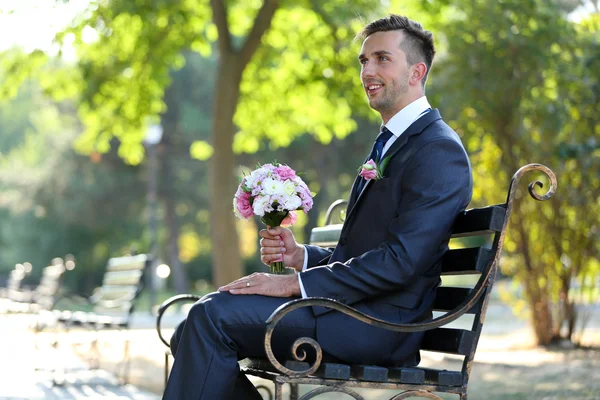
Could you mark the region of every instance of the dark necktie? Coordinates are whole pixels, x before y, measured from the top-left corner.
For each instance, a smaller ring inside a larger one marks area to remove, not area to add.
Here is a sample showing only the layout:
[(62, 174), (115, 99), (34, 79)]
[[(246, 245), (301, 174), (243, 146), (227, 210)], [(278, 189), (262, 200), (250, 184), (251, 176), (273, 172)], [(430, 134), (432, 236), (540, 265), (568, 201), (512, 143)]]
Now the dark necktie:
[[(376, 139), (371, 152), (369, 156), (365, 161), (366, 162), (372, 159), (377, 165), (381, 161), (382, 153), (386, 143), (390, 138), (394, 134), (385, 127), (384, 126), (381, 132)], [(357, 189), (357, 194), (360, 194), (365, 185), (366, 181), (362, 176), (358, 182)]]

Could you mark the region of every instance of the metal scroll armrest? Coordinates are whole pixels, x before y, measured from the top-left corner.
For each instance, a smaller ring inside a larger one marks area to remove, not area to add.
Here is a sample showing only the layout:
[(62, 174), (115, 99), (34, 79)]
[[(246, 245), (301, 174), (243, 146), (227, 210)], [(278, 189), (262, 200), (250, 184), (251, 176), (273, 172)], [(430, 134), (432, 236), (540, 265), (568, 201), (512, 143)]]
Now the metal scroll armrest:
[(169, 342), (163, 337), (161, 328), (161, 324), (163, 316), (167, 309), (173, 305), (177, 303), (184, 302), (193, 302), (197, 301), (202, 297), (197, 295), (187, 294), (180, 294), (172, 297), (164, 301), (160, 306), (158, 312), (156, 323), (156, 328), (158, 335), (160, 339), (166, 346), (170, 348)]
[[(319, 344), (312, 338), (300, 338), (293, 343), (292, 354), (296, 361), (305, 361), (306, 353), (302, 350), (298, 352), (300, 346), (306, 344), (314, 348), (316, 355), (315, 363), (309, 369), (301, 371), (293, 370), (285, 367), (275, 358), (271, 346), (271, 337), (277, 323), (286, 315), (296, 309), (304, 307), (320, 306), (336, 310), (370, 325), (397, 332), (420, 332), (433, 329), (446, 325), (462, 316), (475, 305), (483, 294), (489, 275), (480, 280), (469, 297), (453, 310), (430, 321), (404, 324), (398, 324), (390, 322), (367, 315), (356, 309), (332, 299), (316, 297), (293, 300), (286, 303), (277, 308), (266, 321), (267, 327), (265, 337), (265, 348), (267, 356), (274, 367), (280, 372), (290, 377), (303, 377), (314, 373), (319, 367), (322, 360), (322, 350)], [(490, 268), (490, 273), (496, 268)]]

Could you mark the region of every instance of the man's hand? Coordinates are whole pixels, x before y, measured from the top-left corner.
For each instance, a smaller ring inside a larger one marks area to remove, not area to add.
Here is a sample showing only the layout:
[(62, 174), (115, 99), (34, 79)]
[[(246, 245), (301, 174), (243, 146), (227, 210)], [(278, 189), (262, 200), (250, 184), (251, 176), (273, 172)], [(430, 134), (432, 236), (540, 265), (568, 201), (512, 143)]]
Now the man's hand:
[(255, 294), (273, 297), (298, 297), (301, 293), (297, 275), (278, 275), (263, 273), (254, 273), (248, 276), (243, 277), (233, 282), (218, 289), (220, 292), (227, 291), (233, 294)]
[(261, 260), (265, 265), (269, 265), (274, 262), (279, 261), (283, 261), (286, 267), (293, 268), (298, 271), (301, 271), (304, 263), (304, 246), (297, 243), (290, 229), (280, 227), (264, 229), (258, 232), (262, 239), (260, 240), (261, 250), (260, 248)]

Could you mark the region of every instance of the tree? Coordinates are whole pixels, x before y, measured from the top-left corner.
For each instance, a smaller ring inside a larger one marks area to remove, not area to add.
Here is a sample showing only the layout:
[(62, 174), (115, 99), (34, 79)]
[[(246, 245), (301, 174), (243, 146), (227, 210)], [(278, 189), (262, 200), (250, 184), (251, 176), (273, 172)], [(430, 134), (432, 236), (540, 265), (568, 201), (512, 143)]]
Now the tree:
[(498, 189), (497, 182), (507, 182), (520, 165), (537, 161), (550, 166), (556, 173), (559, 185), (557, 195), (547, 205), (517, 198), (506, 243), (505, 273), (515, 276), (523, 286), (525, 303), (530, 311), (530, 320), (539, 344), (547, 345), (561, 339), (576, 340), (577, 322), (584, 320), (577, 313), (577, 303), (584, 306), (599, 273), (600, 191), (599, 143), (597, 139), (600, 129), (596, 113), (600, 106), (600, 60), (597, 43), (600, 36), (599, 14), (590, 15), (588, 20), (578, 24), (568, 20), (564, 10), (565, 4), (536, 0), (495, 2), (454, 0), (434, 2), (434, 15), (446, 15), (437, 21), (448, 46), (437, 68), (439, 76), (434, 82), (436, 94), (453, 126), (458, 126), (471, 155), (475, 178), (474, 202), (504, 202), (503, 191)]
[[(78, 141), (78, 149), (88, 152), (107, 152), (112, 136), (120, 140), (120, 155), (133, 164), (140, 162), (143, 156), (142, 140), (148, 121), (164, 112), (163, 94), (170, 82), (168, 69), (181, 67), (184, 61), (182, 51), (190, 49), (209, 56), (214, 42), (218, 54), (216, 84), (213, 101), (212, 154), (210, 189), (214, 279), (217, 286), (241, 276), (241, 263), (233, 215), (228, 199), (232, 198), (236, 184), (234, 148), (238, 151), (255, 151), (259, 140), (266, 137), (276, 146), (286, 146), (299, 134), (310, 133), (322, 141), (329, 141), (333, 136), (344, 137), (355, 128), (351, 113), (351, 104), (359, 95), (358, 73), (347, 68), (355, 63), (355, 53), (349, 46), (351, 27), (356, 24), (355, 17), (366, 10), (375, 11), (381, 6), (377, 0), (361, 0), (350, 3), (341, 0), (309, 1), (266, 0), (262, 2), (203, 0), (181, 2), (113, 0), (109, 2), (94, 1), (73, 25), (57, 36), (57, 43), (73, 42), (78, 54), (79, 75), (58, 77), (45, 87), (56, 95), (73, 87), (78, 87), (82, 95), (79, 113), (87, 129)], [(44, 55), (34, 51), (26, 59), (16, 58), (8, 63), (7, 72), (21, 82), (28, 73), (18, 67), (24, 62), (43, 64)]]

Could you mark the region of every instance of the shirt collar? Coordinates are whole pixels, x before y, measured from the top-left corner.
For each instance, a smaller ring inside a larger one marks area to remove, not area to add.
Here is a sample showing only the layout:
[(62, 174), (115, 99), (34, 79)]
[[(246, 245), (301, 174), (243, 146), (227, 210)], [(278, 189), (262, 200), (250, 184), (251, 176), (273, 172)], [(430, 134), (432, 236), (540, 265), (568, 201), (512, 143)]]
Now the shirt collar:
[(414, 122), (426, 111), (431, 108), (425, 95), (406, 106), (392, 117), (384, 126), (392, 132), (397, 138)]

